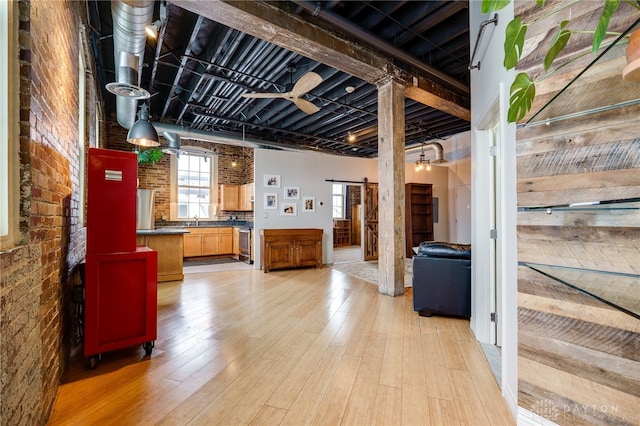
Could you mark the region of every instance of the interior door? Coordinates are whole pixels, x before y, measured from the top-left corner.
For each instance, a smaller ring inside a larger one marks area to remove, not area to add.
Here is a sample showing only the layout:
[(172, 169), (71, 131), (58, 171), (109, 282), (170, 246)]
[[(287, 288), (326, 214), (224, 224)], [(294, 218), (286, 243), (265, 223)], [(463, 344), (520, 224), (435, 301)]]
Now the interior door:
[(363, 189), (363, 215), (364, 235), (363, 239), (364, 259), (365, 261), (378, 259), (378, 183), (365, 183)]
[(498, 141), (497, 139), (499, 134), (497, 124), (492, 130), (491, 143), (489, 153), (491, 157), (490, 166), (490, 183), (489, 187), (490, 199), (489, 205), (490, 209), (490, 273), (492, 300), (492, 310), (495, 314), (492, 317), (494, 327), (495, 341), (496, 346), (500, 347), (502, 343), (501, 328), (499, 324), (502, 315), (501, 298), (501, 288), (500, 267), (499, 263), (500, 255), (500, 247), (498, 237), (498, 225), (500, 222), (499, 212), (500, 194), (498, 182), (499, 182), (499, 168), (497, 162)]

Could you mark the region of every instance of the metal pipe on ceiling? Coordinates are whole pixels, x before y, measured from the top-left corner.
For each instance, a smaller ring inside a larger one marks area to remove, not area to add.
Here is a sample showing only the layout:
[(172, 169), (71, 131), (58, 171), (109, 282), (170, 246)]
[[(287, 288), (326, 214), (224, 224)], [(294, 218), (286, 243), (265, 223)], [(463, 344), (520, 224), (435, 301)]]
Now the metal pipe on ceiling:
[(391, 43), (362, 28), (355, 25), (350, 21), (335, 12), (319, 7), (316, 3), (312, 3), (302, 0), (294, 0), (291, 2), (301, 7), (314, 16), (317, 16), (344, 30), (363, 41), (379, 49), (383, 52), (407, 63), (448, 85), (456, 88), (466, 94), (470, 94), (470, 88), (466, 85), (455, 79), (430, 66), (412, 55), (400, 49)]
[[(152, 22), (154, 6), (154, 0), (122, 0), (120, 1), (112, 1), (111, 5), (113, 28), (114, 58), (116, 65), (116, 81), (120, 83), (126, 83), (139, 87), (146, 41), (145, 26)], [(136, 121), (137, 99), (130, 99), (123, 96), (116, 96), (116, 115), (118, 123), (123, 127), (129, 129)], [(121, 58), (127, 58), (130, 54), (138, 57), (136, 73), (123, 73), (126, 75), (120, 75), (121, 66), (128, 65), (120, 63)]]
[(435, 152), (435, 160), (431, 161), (431, 163), (443, 163), (448, 162), (444, 158), (444, 152), (443, 147), (440, 143), (436, 142), (430, 142), (414, 146), (405, 150), (405, 153), (410, 153), (414, 151), (420, 150), (423, 148), (432, 148)]
[(307, 151), (307, 150), (292, 146), (274, 142), (268, 142), (260, 140), (248, 138), (240, 138), (233, 136), (229, 136), (219, 133), (189, 128), (184, 126), (175, 125), (157, 122), (151, 122), (158, 133), (167, 134), (170, 136), (167, 140), (193, 140), (253, 148), (268, 148), (295, 151)]

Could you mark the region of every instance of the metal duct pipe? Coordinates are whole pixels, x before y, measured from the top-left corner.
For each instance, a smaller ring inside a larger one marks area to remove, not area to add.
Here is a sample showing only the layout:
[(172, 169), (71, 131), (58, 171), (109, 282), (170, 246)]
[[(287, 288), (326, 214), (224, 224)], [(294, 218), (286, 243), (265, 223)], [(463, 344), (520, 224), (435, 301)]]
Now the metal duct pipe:
[(430, 142), (423, 145), (426, 147), (430, 147), (434, 149), (436, 154), (436, 158), (431, 162), (434, 163), (442, 163), (447, 162), (443, 157), (443, 148), (441, 144), (437, 142)]
[[(111, 4), (113, 27), (114, 57), (116, 64), (116, 82), (139, 86), (146, 41), (144, 27), (152, 22), (154, 6), (154, 0), (112, 0)], [(128, 130), (136, 121), (137, 99), (131, 99), (121, 96), (116, 96), (116, 114), (118, 123)], [(135, 74), (128, 71), (135, 61)], [(130, 59), (132, 55), (136, 56), (137, 60)]]
[(210, 131), (197, 130), (181, 126), (156, 122), (151, 122), (158, 133), (162, 133), (165, 138), (169, 135), (168, 141), (171, 145), (170, 139), (176, 137), (182, 140), (193, 140), (245, 147), (254, 148), (269, 148), (283, 150), (303, 152), (309, 151), (295, 146), (274, 142), (267, 142), (260, 140), (253, 139), (239, 138), (221, 134), (217, 134)]
[(406, 153), (417, 151), (421, 151), (423, 148), (428, 147), (432, 148), (435, 152), (435, 159), (431, 162), (432, 164), (441, 163), (445, 163), (448, 161), (444, 159), (444, 152), (443, 147), (440, 143), (436, 142), (431, 142), (413, 146), (405, 150)]
[(401, 50), (391, 43), (365, 30), (354, 25), (349, 21), (333, 11), (319, 7), (317, 3), (312, 3), (302, 0), (295, 0), (292, 2), (309, 12), (314, 16), (318, 16), (334, 25), (340, 27), (361, 40), (366, 42), (387, 54), (402, 60), (443, 82), (460, 90), (467, 95), (471, 92), (469, 87), (448, 75), (432, 67), (415, 57)]
[(181, 146), (181, 138), (179, 134), (171, 132), (164, 131), (162, 134), (168, 142), (168, 148), (170, 149), (179, 150)]

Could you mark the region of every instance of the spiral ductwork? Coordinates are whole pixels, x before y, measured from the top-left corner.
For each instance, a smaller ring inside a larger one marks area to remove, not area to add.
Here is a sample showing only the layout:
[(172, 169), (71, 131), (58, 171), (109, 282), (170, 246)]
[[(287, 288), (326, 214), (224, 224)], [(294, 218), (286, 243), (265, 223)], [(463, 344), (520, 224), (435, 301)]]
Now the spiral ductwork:
[[(153, 18), (154, 0), (112, 0), (111, 5), (113, 28), (114, 58), (116, 65), (116, 80), (119, 85), (129, 89), (132, 94), (139, 88), (146, 41), (145, 26), (150, 24)], [(118, 123), (128, 130), (136, 121), (137, 104), (139, 96), (125, 96), (117, 95), (116, 100), (116, 115)]]

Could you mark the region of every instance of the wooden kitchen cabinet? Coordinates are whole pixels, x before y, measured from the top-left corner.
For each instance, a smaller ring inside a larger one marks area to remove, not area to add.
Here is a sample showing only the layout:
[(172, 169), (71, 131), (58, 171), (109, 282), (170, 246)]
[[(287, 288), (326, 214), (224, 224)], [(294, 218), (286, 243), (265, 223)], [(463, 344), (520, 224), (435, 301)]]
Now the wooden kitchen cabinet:
[(253, 205), (254, 197), (254, 183), (249, 183), (240, 186), (239, 191), (239, 210), (244, 211), (253, 211), (254, 207)]
[(202, 256), (202, 236), (199, 234), (185, 234), (184, 238), (183, 257), (187, 257)]
[(233, 228), (232, 237), (232, 253), (235, 259), (239, 259), (240, 252), (239, 245), (239, 228), (235, 227)]
[(157, 281), (161, 282), (179, 280), (184, 280), (183, 269), (183, 234), (170, 233), (170, 234), (137, 235), (137, 245), (144, 245), (157, 252)]
[(322, 243), (323, 229), (263, 229), (260, 231), (261, 237), (262, 268), (265, 273), (275, 269), (305, 267), (312, 266), (317, 268), (322, 266)]
[(228, 211), (235, 211), (239, 210), (239, 203), (240, 199), (239, 194), (239, 186), (235, 185), (223, 184), (221, 187), (221, 209)]
[(222, 228), (186, 228), (190, 233), (184, 235), (184, 257), (210, 256), (217, 255), (225, 255), (232, 254), (232, 227), (224, 227)]
[(233, 249), (232, 240), (233, 240), (232, 233), (232, 228), (219, 228), (218, 254), (232, 254)]
[(224, 211), (253, 211), (254, 184), (252, 183), (241, 185), (231, 185), (227, 184), (221, 185), (221, 209)]

